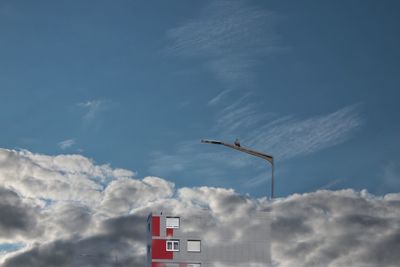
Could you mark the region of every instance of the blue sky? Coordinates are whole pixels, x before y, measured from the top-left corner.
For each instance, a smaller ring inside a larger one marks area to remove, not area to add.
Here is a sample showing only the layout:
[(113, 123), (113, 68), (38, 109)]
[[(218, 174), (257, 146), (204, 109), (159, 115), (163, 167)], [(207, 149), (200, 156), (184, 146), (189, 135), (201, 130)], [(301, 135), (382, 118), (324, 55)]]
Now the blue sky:
[(222, 147), (201, 145), (199, 139), (210, 138), (231, 141), (238, 137), (243, 144), (276, 156), (277, 196), (313, 191), (320, 188), (335, 189), (347, 188), (366, 189), (376, 195), (399, 191), (400, 156), (399, 85), (399, 3), (392, 1), (381, 2), (373, 1), (304, 1), (241, 1), (237, 2), (187, 1), (43, 1), (39, 2), (2, 0), (0, 4), (0, 147), (17, 148), (50, 155), (79, 153), (99, 163), (135, 171), (137, 177), (156, 176), (175, 182), (177, 187), (201, 185), (231, 187), (239, 192), (259, 196), (265, 195), (270, 171), (269, 166), (258, 160), (246, 157)]

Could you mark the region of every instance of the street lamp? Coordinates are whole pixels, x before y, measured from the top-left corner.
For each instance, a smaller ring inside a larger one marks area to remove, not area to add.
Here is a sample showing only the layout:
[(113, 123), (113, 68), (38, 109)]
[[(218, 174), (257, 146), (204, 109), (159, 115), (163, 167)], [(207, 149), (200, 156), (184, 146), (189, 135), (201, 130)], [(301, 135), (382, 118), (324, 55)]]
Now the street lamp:
[(236, 140), (234, 144), (231, 144), (220, 141), (203, 139), (200, 141), (203, 143), (212, 144), (223, 145), (248, 154), (267, 160), (271, 164), (272, 168), (271, 185), (271, 199), (275, 198), (274, 197), (274, 161), (273, 156), (262, 153), (248, 148), (242, 147), (239, 142), (239, 140)]

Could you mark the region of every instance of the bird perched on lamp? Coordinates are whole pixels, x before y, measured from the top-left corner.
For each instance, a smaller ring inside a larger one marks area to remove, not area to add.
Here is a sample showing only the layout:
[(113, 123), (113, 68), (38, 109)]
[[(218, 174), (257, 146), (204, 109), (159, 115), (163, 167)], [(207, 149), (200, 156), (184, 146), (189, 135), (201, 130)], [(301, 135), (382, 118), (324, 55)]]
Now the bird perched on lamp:
[(235, 142), (234, 143), (236, 146), (240, 147), (241, 146), (240, 143), (239, 139), (236, 138)]

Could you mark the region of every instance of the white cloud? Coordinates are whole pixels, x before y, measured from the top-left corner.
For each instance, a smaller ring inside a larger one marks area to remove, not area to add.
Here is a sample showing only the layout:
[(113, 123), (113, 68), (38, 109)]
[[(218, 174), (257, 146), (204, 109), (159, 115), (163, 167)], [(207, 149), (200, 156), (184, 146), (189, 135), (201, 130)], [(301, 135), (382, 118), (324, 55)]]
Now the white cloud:
[(0, 165), (3, 169), (0, 173), (0, 183), (4, 186), (17, 189), (20, 194), (24, 197), (40, 199), (49, 199), (59, 201), (80, 201), (87, 205), (97, 203), (101, 196), (100, 191), (104, 188), (102, 184), (110, 180), (135, 174), (129, 170), (124, 171), (112, 169), (109, 165), (96, 165), (89, 159), (80, 155), (67, 155), (49, 156), (38, 154), (34, 154), (28, 151), (20, 151), (0, 149)]
[(356, 192), (352, 190), (330, 191), (324, 190), (301, 195), (293, 195), (285, 199), (278, 200), (274, 205), (274, 212), (275, 220), (272, 226), (275, 234), (273, 245), (274, 258), (280, 267), (305, 266), (327, 266), (331, 267), (348, 266), (362, 267), (385, 266), (396, 266), (400, 262), (400, 258), (396, 252), (400, 247), (400, 230), (399, 217), (400, 207), (398, 201), (393, 201), (371, 195), (365, 192)]
[(58, 143), (58, 146), (63, 150), (64, 150), (71, 147), (76, 144), (75, 140), (73, 139), (69, 139), (62, 141)]
[[(255, 199), (240, 195), (231, 189), (211, 187), (175, 188), (173, 183), (157, 177), (147, 177), (141, 180), (133, 178), (133, 171), (114, 169), (107, 165), (97, 165), (89, 159), (78, 155), (47, 156), (24, 151), (2, 150), (0, 156), (0, 243), (21, 243), (24, 247), (15, 253), (7, 253), (0, 261), (1, 267), (30, 266), (108, 266), (114, 264), (116, 251), (121, 266), (144, 266), (145, 250), (145, 223), (148, 212), (168, 211), (186, 218), (197, 217), (187, 225), (189, 231), (203, 229), (204, 237), (218, 245), (222, 242), (247, 239), (252, 231), (262, 226), (257, 220), (243, 225), (243, 219), (254, 215), (257, 210), (265, 210), (269, 204), (265, 198)], [(278, 267), (317, 267), (321, 266), (338, 267), (344, 266), (367, 267), (383, 266), (388, 267), (398, 266), (400, 258), (397, 252), (400, 248), (400, 193), (393, 193), (382, 197), (374, 196), (365, 191), (359, 192), (348, 190), (334, 191), (323, 190), (305, 194), (298, 194), (275, 200), (272, 211), (272, 258)], [(28, 189), (23, 178), (29, 175), (31, 184), (41, 184)], [(66, 185), (60, 188), (54, 186), (54, 177)], [(75, 186), (81, 184), (89, 184), (93, 186)], [(95, 257), (86, 257), (81, 255), (95, 255)]]
[(131, 211), (140, 207), (145, 203), (151, 202), (163, 198), (169, 198), (173, 195), (174, 185), (171, 183), (156, 177), (146, 177), (142, 181), (128, 178), (121, 178), (110, 183), (104, 191), (100, 210), (108, 214), (121, 215), (127, 214)]

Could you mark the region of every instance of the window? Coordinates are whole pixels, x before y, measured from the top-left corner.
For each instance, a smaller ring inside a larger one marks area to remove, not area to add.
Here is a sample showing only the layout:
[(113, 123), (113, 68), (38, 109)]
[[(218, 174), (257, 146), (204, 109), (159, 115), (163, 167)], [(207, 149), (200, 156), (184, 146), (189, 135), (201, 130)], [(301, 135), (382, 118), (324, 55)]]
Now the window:
[(186, 266), (188, 267), (201, 267), (201, 264), (199, 263), (191, 263)]
[(166, 243), (166, 251), (179, 251), (179, 240), (167, 240)]
[(190, 252), (200, 252), (201, 250), (201, 241), (199, 240), (188, 240), (187, 243), (187, 251)]
[(179, 224), (180, 220), (179, 217), (167, 217), (166, 220), (166, 228), (179, 228)]

